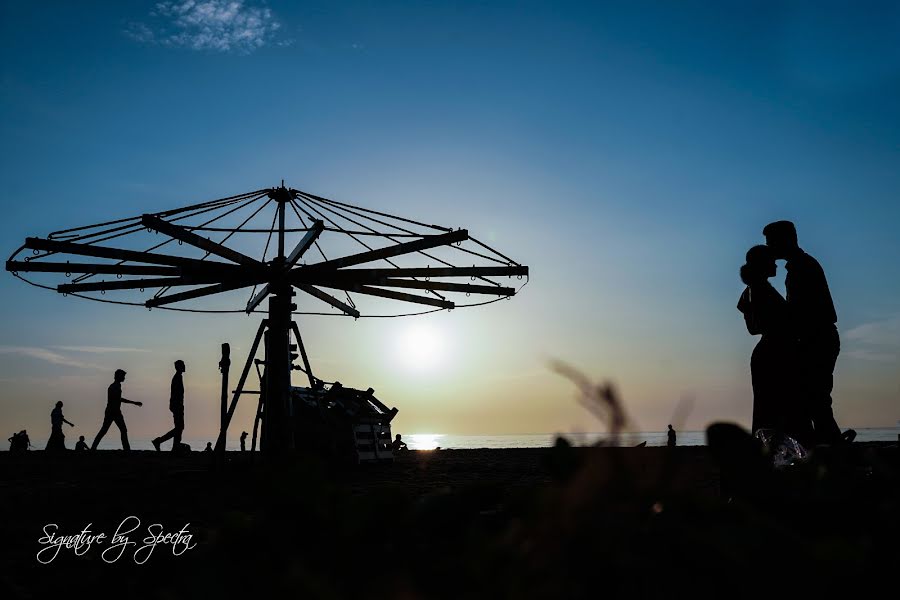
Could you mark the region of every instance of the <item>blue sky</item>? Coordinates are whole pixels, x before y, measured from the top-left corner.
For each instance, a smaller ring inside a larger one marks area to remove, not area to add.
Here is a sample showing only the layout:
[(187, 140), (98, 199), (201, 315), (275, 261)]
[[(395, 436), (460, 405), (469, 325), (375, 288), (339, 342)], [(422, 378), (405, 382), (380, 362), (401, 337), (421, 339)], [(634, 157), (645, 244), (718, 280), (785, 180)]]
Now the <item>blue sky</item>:
[[(737, 267), (768, 221), (795, 220), (803, 247), (823, 262), (837, 305), (843, 348), (836, 375), (835, 409), (842, 426), (893, 425), (900, 393), (900, 235), (900, 6), (889, 3), (256, 2), (238, 2), (88, 3), (3, 1), (0, 16), (0, 178), (5, 198), (0, 240), (11, 254), (27, 235), (182, 205), (277, 184), (281, 180), (312, 193), (447, 225), (463, 226), (532, 268), (531, 284), (512, 302), (409, 322), (304, 322), (315, 363), (357, 387), (372, 387), (401, 410), (397, 425), (407, 432), (496, 433), (603, 429), (574, 402), (569, 384), (546, 368), (550, 357), (569, 361), (595, 378), (616, 380), (639, 428), (661, 430), (686, 398), (693, 402), (684, 427), (699, 428), (717, 417), (750, 423), (749, 355), (754, 343), (734, 307), (741, 290)], [(166, 423), (165, 392), (174, 352), (189, 362), (188, 395), (194, 385), (196, 432), (206, 435), (213, 430), (216, 351), (221, 340), (239, 346), (256, 328), (249, 319), (183, 317), (91, 304), (31, 289), (8, 276), (0, 278), (0, 379), (7, 383), (0, 418), (7, 428), (43, 428), (53, 399), (64, 392), (89, 438), (99, 418), (108, 372), (126, 364), (134, 394), (149, 403), (134, 431), (152, 433)], [(403, 369), (387, 350), (416, 326), (427, 327), (445, 353), (444, 367), (426, 373)]]

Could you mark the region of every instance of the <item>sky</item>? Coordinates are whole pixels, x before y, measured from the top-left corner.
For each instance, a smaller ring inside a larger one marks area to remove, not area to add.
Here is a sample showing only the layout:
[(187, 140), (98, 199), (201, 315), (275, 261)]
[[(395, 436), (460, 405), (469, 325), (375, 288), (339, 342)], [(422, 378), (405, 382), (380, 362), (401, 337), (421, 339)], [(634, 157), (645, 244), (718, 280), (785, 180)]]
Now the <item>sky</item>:
[[(15, 252), (26, 236), (224, 197), (281, 183), (353, 204), (468, 230), (530, 268), (530, 283), (510, 302), (407, 319), (299, 319), (315, 371), (358, 388), (373, 387), (381, 400), (400, 409), (393, 430), (404, 433), (486, 434), (603, 431), (605, 426), (579, 404), (573, 385), (549, 368), (553, 360), (566, 362), (597, 382), (612, 381), (622, 395), (633, 430), (699, 429), (716, 420), (749, 424), (752, 402), (748, 360), (755, 344), (735, 307), (743, 286), (737, 273), (748, 248), (763, 241), (762, 226), (780, 218), (796, 222), (801, 246), (823, 264), (837, 309), (843, 347), (835, 373), (834, 410), (842, 427), (891, 427), (900, 419), (900, 235), (900, 5), (862, 2), (281, 2), (202, 0), (118, 3), (1, 1), (0, 6), (0, 185), (3, 191), (0, 247)], [(83, 301), (27, 286), (6, 273), (0, 280), (0, 421), (9, 432), (27, 428), (37, 440), (47, 435), (52, 404), (61, 398), (75, 434), (92, 438), (102, 419), (106, 388), (116, 367), (129, 372), (123, 393), (145, 406), (124, 408), (132, 438), (151, 438), (169, 429), (168, 388), (174, 359), (186, 360), (186, 438), (212, 438), (217, 430), (219, 346), (230, 341), (236, 363), (243, 361), (259, 320), (239, 315), (183, 315)], [(254, 407), (242, 400), (233, 429), (249, 429)]]

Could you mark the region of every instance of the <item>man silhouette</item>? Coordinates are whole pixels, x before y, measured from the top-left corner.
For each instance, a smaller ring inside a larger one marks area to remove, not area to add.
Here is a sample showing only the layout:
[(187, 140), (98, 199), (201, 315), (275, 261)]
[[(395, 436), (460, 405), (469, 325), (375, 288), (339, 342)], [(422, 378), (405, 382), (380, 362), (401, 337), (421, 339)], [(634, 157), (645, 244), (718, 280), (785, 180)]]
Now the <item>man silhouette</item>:
[(100, 441), (107, 432), (111, 424), (115, 423), (120, 431), (123, 450), (130, 451), (130, 446), (127, 435), (127, 428), (121, 410), (121, 403), (127, 403), (142, 406), (141, 402), (128, 400), (122, 397), (121, 383), (125, 380), (126, 372), (121, 369), (116, 369), (114, 376), (114, 382), (108, 387), (107, 402), (103, 424), (92, 444), (91, 449), (95, 451)]
[(396, 452), (408, 450), (407, 444), (402, 440), (401, 434), (396, 434), (395, 438), (391, 445), (392, 451)]
[(174, 451), (178, 451), (181, 445), (182, 433), (184, 429), (184, 391), (182, 375), (186, 370), (185, 363), (181, 360), (177, 360), (174, 364), (176, 371), (172, 379), (170, 389), (170, 397), (169, 408), (173, 415), (174, 424), (174, 428), (161, 437), (152, 440), (153, 445), (158, 452), (160, 449), (160, 444), (170, 439), (174, 438), (172, 449)]
[(829, 444), (842, 442), (841, 432), (833, 416), (831, 392), (833, 388), (833, 373), (840, 348), (839, 335), (836, 326), (837, 316), (824, 272), (819, 262), (799, 247), (795, 225), (789, 221), (778, 221), (769, 224), (763, 230), (767, 245), (773, 252), (776, 258), (785, 259), (787, 273), (785, 281), (789, 321), (798, 342), (798, 373), (804, 411), (812, 421), (815, 431), (815, 442)]
[(676, 432), (671, 424), (669, 423), (667, 433), (667, 447), (676, 447)]

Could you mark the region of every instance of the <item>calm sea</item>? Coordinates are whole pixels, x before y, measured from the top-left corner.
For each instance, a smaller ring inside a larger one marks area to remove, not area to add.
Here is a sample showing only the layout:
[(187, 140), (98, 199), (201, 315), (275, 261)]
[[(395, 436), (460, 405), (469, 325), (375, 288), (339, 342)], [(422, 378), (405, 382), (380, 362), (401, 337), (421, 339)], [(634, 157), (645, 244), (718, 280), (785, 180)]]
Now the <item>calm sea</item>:
[[(436, 449), (531, 448), (552, 446), (558, 434), (551, 433), (504, 435), (460, 435), (422, 433), (418, 434), (402, 434), (410, 449)], [(665, 446), (667, 437), (665, 432), (621, 433), (618, 442), (619, 446), (634, 446), (644, 442), (649, 446)], [(890, 441), (897, 442), (900, 428), (883, 428), (857, 429), (857, 441)], [(589, 445), (601, 440), (609, 440), (609, 435), (601, 433), (562, 433), (574, 445)], [(705, 445), (705, 433), (701, 431), (685, 431), (677, 433), (677, 445), (694, 446)], [(121, 449), (121, 443), (116, 432), (113, 428), (99, 445), (99, 449)], [(153, 448), (150, 439), (131, 439), (132, 448), (138, 450), (149, 450)], [(189, 444), (193, 450), (203, 450), (208, 440), (184, 438), (184, 442)], [(47, 439), (32, 439), (32, 448), (43, 449)], [(227, 450), (239, 450), (239, 441), (235, 438), (228, 441)], [(70, 434), (66, 436), (67, 448), (73, 448), (78, 438)], [(164, 450), (171, 447), (171, 441), (163, 445)], [(86, 440), (89, 445), (93, 439), (86, 436)], [(247, 444), (248, 450), (250, 445), (248, 437)]]

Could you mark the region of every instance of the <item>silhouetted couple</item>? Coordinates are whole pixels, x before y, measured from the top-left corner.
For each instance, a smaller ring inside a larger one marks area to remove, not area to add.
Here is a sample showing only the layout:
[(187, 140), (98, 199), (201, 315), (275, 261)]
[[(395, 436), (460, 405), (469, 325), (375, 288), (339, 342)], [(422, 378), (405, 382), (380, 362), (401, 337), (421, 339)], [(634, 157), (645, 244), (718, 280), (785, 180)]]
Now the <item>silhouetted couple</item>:
[[(832, 412), (833, 372), (840, 349), (836, 313), (823, 269), (817, 261), (799, 247), (795, 226), (787, 220), (768, 224), (763, 231), (767, 244), (751, 247), (740, 271), (741, 279), (747, 286), (740, 298), (738, 309), (743, 313), (748, 332), (762, 335), (751, 356), (751, 373), (754, 398), (751, 430), (774, 429), (789, 435), (808, 447), (818, 444), (834, 444), (844, 440)], [(786, 259), (786, 299), (768, 282), (776, 273), (776, 259)]]

